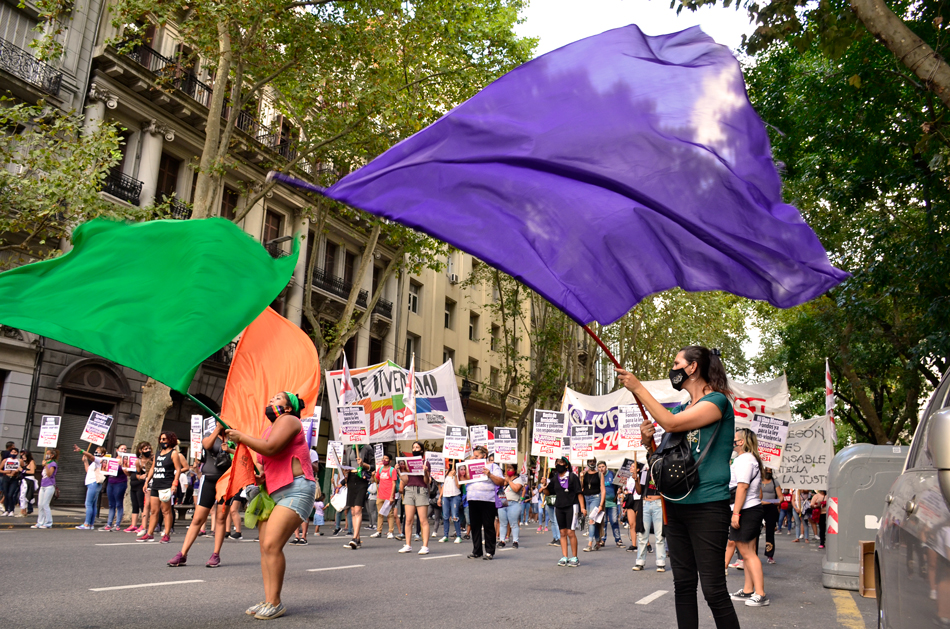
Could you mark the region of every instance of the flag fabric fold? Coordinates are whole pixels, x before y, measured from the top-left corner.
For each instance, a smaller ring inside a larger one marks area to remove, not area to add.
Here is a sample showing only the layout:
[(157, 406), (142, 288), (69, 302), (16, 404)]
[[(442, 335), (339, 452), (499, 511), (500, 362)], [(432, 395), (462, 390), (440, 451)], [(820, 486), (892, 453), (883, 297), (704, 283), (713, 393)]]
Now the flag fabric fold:
[(131, 224), (98, 219), (79, 225), (72, 235), (73, 249), (60, 257), (15, 268), (0, 275), (0, 323), (32, 332), (80, 348), (139, 371), (183, 393), (187, 390), (202, 361), (231, 341), (278, 296), (290, 280), (298, 257), (296, 240), (293, 255), (274, 260), (263, 247), (230, 221), (213, 218), (200, 220), (162, 220)]
[(468, 252), (527, 284), (578, 322), (614, 322), (646, 296), (677, 286), (690, 291), (722, 290), (786, 308), (808, 301), (841, 282), (849, 274), (832, 267), (818, 238), (793, 207), (784, 203), (764, 124), (750, 105), (739, 64), (729, 51), (695, 27), (675, 34), (651, 37), (632, 24), (570, 44), (516, 68), (438, 120), (323, 191), (326, 196), (415, 228)]
[[(233, 428), (255, 437), (261, 437), (267, 424), (264, 409), (270, 398), (280, 391), (287, 391), (297, 394), (303, 398), (305, 404), (300, 417), (307, 417), (313, 414), (320, 387), (320, 370), (318, 354), (312, 340), (298, 327), (268, 307), (246, 328), (234, 352), (225, 387), (220, 416)], [(219, 499), (223, 496), (229, 498), (239, 492), (248, 484), (254, 482), (253, 453), (239, 458), (240, 444), (230, 470), (217, 482), (216, 493)]]

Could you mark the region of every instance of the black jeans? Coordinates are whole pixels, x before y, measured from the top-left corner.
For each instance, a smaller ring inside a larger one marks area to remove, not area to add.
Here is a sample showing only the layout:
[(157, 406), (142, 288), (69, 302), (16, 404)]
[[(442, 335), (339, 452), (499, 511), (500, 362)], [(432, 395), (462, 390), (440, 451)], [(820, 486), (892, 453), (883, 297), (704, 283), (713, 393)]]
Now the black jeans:
[(766, 540), (765, 555), (769, 558), (774, 558), (775, 538), (775, 529), (779, 516), (777, 504), (766, 503), (764, 505), (765, 534)]
[(494, 501), (469, 500), (469, 512), (474, 555), (479, 556), (483, 555), (482, 543), (484, 530), (484, 552), (491, 556), (495, 555), (496, 537), (494, 523), (497, 516), (497, 510)]
[(826, 522), (827, 518), (826, 514), (821, 514), (819, 518), (818, 524), (819, 530), (819, 542), (821, 546), (825, 546), (826, 536)]
[(674, 580), (675, 605), (678, 629), (697, 629), (699, 625), (697, 593), (697, 585), (701, 582), (703, 594), (715, 620), (717, 629), (739, 628), (739, 621), (728, 591), (723, 563), (731, 517), (728, 500), (697, 504), (679, 504), (666, 500), (667, 522), (665, 533)]

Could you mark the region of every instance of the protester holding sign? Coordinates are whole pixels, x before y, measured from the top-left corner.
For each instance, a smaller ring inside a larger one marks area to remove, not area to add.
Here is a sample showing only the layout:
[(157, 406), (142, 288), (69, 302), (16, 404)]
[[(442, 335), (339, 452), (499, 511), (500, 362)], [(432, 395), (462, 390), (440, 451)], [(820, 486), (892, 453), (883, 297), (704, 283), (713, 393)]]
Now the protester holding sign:
[(454, 523), (455, 531), (455, 544), (461, 543), (462, 537), (459, 516), (461, 501), (461, 490), (456, 477), (455, 461), (447, 458), (444, 482), (440, 488), (438, 506), (442, 508), (444, 527), (444, 536), (438, 541), (443, 544), (449, 540), (450, 525)]
[(519, 519), (522, 510), (521, 495), (527, 480), (524, 476), (518, 475), (516, 464), (507, 464), (505, 468), (505, 477), (503, 483), (504, 495), (503, 504), (498, 510), (500, 530), (498, 545), (504, 548), (506, 535), (506, 528), (510, 528), (513, 548), (519, 548), (519, 536), (520, 532)]
[(205, 567), (214, 568), (220, 566), (220, 553), (228, 528), (226, 523), (227, 509), (224, 499), (216, 500), (216, 484), (231, 467), (232, 461), (230, 451), (223, 439), (223, 427), (217, 423), (210, 435), (203, 437), (200, 445), (204, 454), (204, 460), (201, 469), (201, 480), (196, 494), (194, 514), (187, 532), (181, 549), (172, 560), (167, 563), (171, 567), (180, 567), (186, 564), (188, 552), (206, 523), (209, 516), (213, 511), (215, 519), (214, 534), (214, 549)]
[[(698, 485), (676, 501), (666, 501), (667, 524), (665, 529), (674, 579), (675, 602), (678, 624), (681, 629), (698, 628), (697, 588), (701, 577), (704, 596), (719, 629), (739, 626), (737, 614), (730, 598), (722, 565), (730, 520), (728, 482), (735, 421), (726, 375), (718, 351), (699, 346), (687, 346), (677, 353), (669, 374), (671, 384), (677, 390), (686, 390), (691, 400), (667, 411), (633, 374), (618, 368), (618, 380), (642, 402), (650, 416), (668, 433), (683, 433), (690, 453), (695, 460), (704, 457), (698, 467)], [(656, 432), (652, 423), (645, 421), (641, 427), (641, 439), (649, 446)], [(672, 434), (666, 443), (673, 440)]]
[(116, 448), (116, 459), (119, 464), (115, 476), (108, 476), (106, 488), (109, 508), (106, 525), (102, 527), (100, 531), (119, 531), (124, 512), (124, 499), (128, 484), (128, 473), (130, 469), (121, 465), (121, 457), (127, 454), (128, 448), (124, 443)]
[(590, 517), (588, 523), (588, 534), (589, 540), (584, 552), (589, 552), (600, 549), (600, 536), (599, 531), (602, 526), (595, 521), (604, 508), (606, 495), (605, 485), (603, 475), (598, 472), (596, 459), (590, 459), (580, 473), (580, 478), (583, 488), (586, 510)]
[(101, 471), (101, 462), (106, 453), (105, 448), (98, 446), (94, 455), (81, 449), (74, 443), (74, 451), (81, 452), (86, 473), (85, 478), (86, 495), (85, 504), (86, 511), (84, 523), (74, 528), (81, 530), (94, 530), (94, 522), (97, 503), (102, 483), (106, 480)]
[(389, 530), (387, 538), (392, 540), (397, 533), (396, 528), (396, 513), (393, 507), (397, 493), (399, 478), (391, 463), (391, 457), (387, 454), (383, 454), (381, 458), (381, 464), (377, 469), (374, 475), (374, 480), (378, 485), (376, 498), (377, 520), (376, 531), (369, 537), (376, 538), (382, 536), (384, 517), (388, 522)]
[(20, 510), (18, 517), (27, 517), (28, 511), (32, 513), (32, 507), (38, 488), (38, 484), (35, 477), (36, 468), (36, 464), (31, 452), (25, 448), (20, 454), (20, 463), (21, 469), (19, 498)]
[[(473, 545), (473, 551), (467, 558), (492, 560), (496, 550), (496, 536), (495, 523), (498, 509), (497, 505), (499, 487), (505, 482), (500, 467), (494, 463), (488, 463), (488, 448), (482, 444), (473, 448), (473, 460), (486, 460), (485, 479), (468, 483), (466, 493), (469, 509), (468, 513)], [(468, 475), (466, 469), (466, 473), (460, 473), (459, 482), (463, 483)], [(484, 550), (482, 543), (484, 534)], [(459, 471), (465, 468), (459, 467)]]
[(617, 494), (616, 487), (614, 483), (615, 475), (612, 471), (608, 470), (605, 462), (602, 461), (598, 463), (598, 472), (604, 478), (605, 496), (605, 501), (603, 511), (605, 515), (605, 520), (601, 527), (600, 545), (603, 547), (606, 541), (607, 525), (609, 523), (614, 537), (616, 546), (622, 548), (623, 544), (618, 519)]
[(56, 490), (56, 474), (58, 470), (58, 461), (59, 451), (56, 449), (48, 449), (44, 455), (44, 464), (40, 484), (38, 499), (38, 516), (37, 523), (30, 528), (43, 529), (52, 528), (52, 518), (50, 506)]
[[(417, 513), (420, 521), (422, 546), (417, 554), (424, 555), (429, 553), (428, 542), (430, 535), (428, 516), (429, 499), (430, 467), (428, 463), (423, 460), (423, 475), (400, 473), (400, 482), (403, 489), (403, 502), (405, 513), (405, 536), (406, 544), (397, 552), (405, 554), (413, 550), (410, 542), (414, 518)], [(424, 457), (424, 446), (419, 440), (412, 443), (412, 457)]]
[(13, 442), (7, 442), (5, 448), (0, 458), (0, 473), (2, 473), (2, 491), (4, 504), (3, 510), (0, 515), (9, 516), (14, 516), (14, 506), (17, 502), (19, 490), (19, 485), (16, 481), (19, 471), (19, 450), (15, 447)]

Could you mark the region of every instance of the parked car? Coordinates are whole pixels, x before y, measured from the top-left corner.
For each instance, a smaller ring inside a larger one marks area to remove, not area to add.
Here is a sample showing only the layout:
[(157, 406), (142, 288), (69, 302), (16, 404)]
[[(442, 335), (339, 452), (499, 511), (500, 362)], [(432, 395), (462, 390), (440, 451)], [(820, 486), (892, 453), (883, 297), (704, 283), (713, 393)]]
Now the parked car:
[(885, 500), (886, 506), (876, 538), (874, 564), (879, 629), (912, 627), (918, 629), (934, 626), (950, 628), (950, 499), (950, 370), (944, 376), (930, 400), (918, 426), (902, 473), (895, 482)]

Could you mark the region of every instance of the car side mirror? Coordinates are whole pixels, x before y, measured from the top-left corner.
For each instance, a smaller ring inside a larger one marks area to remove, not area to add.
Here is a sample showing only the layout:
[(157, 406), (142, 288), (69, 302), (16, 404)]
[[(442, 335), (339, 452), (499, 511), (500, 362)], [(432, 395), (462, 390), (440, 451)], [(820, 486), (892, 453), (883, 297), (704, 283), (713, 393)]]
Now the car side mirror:
[(930, 424), (927, 443), (928, 452), (937, 470), (939, 485), (945, 500), (950, 505), (950, 408), (945, 408), (935, 413), (929, 420)]

